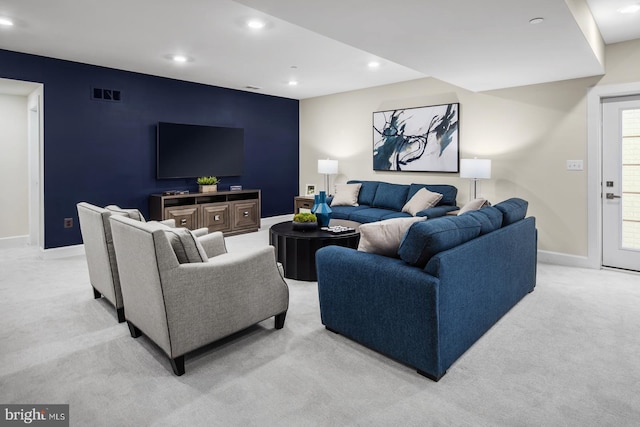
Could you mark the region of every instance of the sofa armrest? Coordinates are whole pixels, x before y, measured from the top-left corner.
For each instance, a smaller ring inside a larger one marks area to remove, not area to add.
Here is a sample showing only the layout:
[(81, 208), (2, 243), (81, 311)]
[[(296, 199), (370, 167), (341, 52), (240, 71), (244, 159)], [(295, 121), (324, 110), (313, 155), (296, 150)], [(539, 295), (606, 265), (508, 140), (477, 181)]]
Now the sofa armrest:
[(196, 237), (198, 241), (204, 248), (208, 258), (212, 258), (227, 252), (223, 234), (222, 232), (215, 232)]
[(203, 227), (204, 228), (199, 228), (191, 231), (197, 237), (201, 237), (206, 235), (209, 234), (208, 229), (209, 228)]
[(328, 328), (351, 338), (369, 347), (437, 376), (442, 373), (439, 368), (438, 341), (438, 297), (440, 281), (422, 270), (407, 264), (402, 260), (336, 246), (329, 246), (316, 251), (319, 299), (322, 323)]
[(436, 255), (427, 263), (425, 270), (439, 278), (442, 284), (439, 294), (441, 307), (440, 316), (440, 336), (445, 350), (440, 355), (445, 366), (450, 365), (499, 319), (534, 288), (536, 283), (537, 235), (534, 218), (530, 217), (484, 235)]
[(447, 212), (459, 210), (458, 206), (441, 205), (423, 210), (418, 212), (416, 216), (426, 217), (430, 219), (445, 216)]
[(221, 254), (204, 263), (187, 263), (162, 273), (162, 285), (171, 339), (171, 357), (177, 357), (201, 346), (205, 343), (211, 342), (287, 310), (289, 295), (287, 284), (281, 277), (276, 264), (274, 247), (269, 246), (250, 251)]
[(159, 221), (159, 223), (167, 226), (173, 228), (175, 228), (175, 219), (169, 219), (165, 220)]

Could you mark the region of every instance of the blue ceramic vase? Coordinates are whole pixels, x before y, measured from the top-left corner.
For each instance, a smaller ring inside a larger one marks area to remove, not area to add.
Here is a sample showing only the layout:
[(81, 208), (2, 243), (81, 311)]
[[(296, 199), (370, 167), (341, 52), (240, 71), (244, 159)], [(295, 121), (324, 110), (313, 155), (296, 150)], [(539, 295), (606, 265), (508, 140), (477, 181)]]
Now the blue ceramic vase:
[(326, 192), (321, 190), (319, 195), (314, 198), (316, 199), (311, 211), (316, 215), (317, 219), (318, 226), (323, 227), (328, 227), (330, 219), (332, 210), (326, 202)]

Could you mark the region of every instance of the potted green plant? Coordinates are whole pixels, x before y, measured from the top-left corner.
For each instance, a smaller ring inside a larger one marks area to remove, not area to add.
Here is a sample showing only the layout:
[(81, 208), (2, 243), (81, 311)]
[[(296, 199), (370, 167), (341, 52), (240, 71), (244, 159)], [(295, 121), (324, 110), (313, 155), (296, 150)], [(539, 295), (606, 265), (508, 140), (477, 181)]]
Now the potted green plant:
[(213, 176), (204, 176), (197, 178), (197, 182), (199, 186), (199, 192), (203, 193), (210, 192), (217, 192), (217, 184), (221, 181), (217, 177)]
[(315, 230), (318, 226), (316, 214), (305, 212), (295, 214), (293, 220), (292, 225), (294, 230), (299, 230), (303, 231), (306, 230)]

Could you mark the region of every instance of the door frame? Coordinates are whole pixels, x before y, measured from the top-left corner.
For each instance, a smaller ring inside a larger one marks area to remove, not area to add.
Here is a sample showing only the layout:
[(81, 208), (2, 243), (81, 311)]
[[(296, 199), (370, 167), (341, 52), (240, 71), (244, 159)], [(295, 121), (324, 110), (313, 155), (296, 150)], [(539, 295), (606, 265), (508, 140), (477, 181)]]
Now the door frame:
[[(38, 87), (28, 95), (28, 162), (29, 202), (28, 206), (29, 224), (29, 235), (28, 239), (29, 245), (38, 247), (42, 252), (44, 249), (44, 125), (44, 116), (43, 105), (44, 89), (43, 84), (38, 84)], [(32, 112), (36, 113), (36, 123), (32, 123), (34, 116)], [(31, 134), (34, 130), (36, 134)]]
[(603, 251), (602, 232), (602, 211), (601, 207), (602, 193), (602, 129), (603, 125), (602, 110), (602, 98), (636, 95), (640, 94), (640, 82), (595, 86), (589, 90), (587, 97), (587, 165), (588, 169), (587, 184), (587, 201), (588, 215), (587, 219), (588, 247), (587, 257), (583, 265), (579, 266), (597, 269), (602, 268), (602, 255)]

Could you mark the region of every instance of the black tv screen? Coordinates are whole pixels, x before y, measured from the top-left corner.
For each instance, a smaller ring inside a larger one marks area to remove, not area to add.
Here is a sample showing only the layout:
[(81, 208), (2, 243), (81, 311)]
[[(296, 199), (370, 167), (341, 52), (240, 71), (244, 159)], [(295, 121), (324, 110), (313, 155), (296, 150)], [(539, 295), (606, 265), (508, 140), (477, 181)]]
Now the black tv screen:
[(242, 176), (244, 165), (244, 129), (236, 128), (194, 125), (159, 122), (157, 129), (157, 179), (191, 178), (203, 176)]

